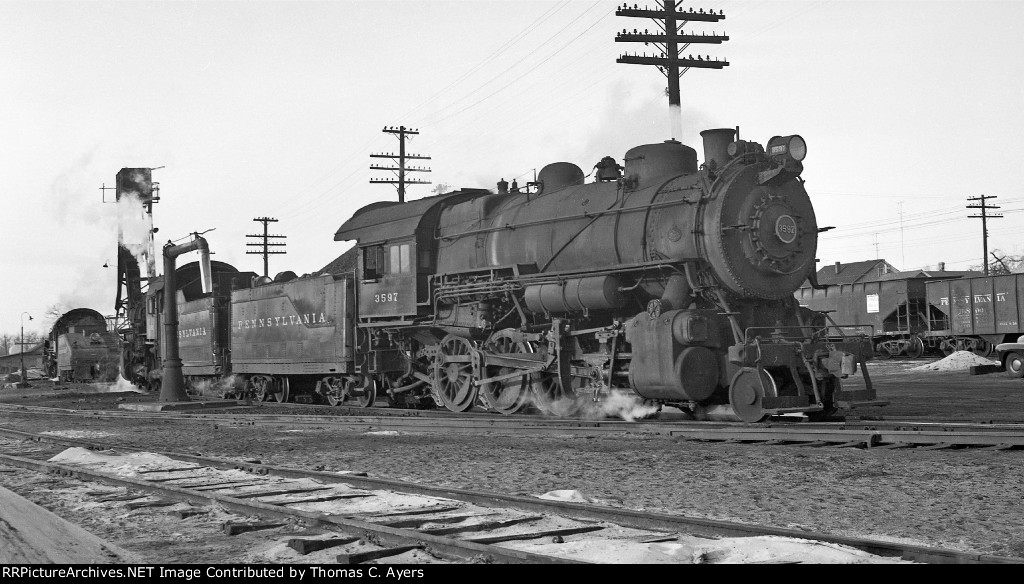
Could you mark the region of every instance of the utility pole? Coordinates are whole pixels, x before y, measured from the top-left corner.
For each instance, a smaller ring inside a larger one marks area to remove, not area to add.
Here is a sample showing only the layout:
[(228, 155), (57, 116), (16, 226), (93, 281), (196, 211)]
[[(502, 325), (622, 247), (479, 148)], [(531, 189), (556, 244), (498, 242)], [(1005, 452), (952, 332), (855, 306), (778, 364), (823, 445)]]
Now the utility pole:
[(405, 149), (407, 137), (420, 134), (417, 130), (408, 128), (404, 126), (394, 127), (384, 127), (383, 132), (396, 135), (399, 140), (399, 154), (387, 153), (370, 154), (370, 158), (387, 158), (393, 160), (398, 166), (382, 166), (370, 165), (371, 170), (383, 170), (395, 172), (397, 179), (370, 179), (370, 184), (395, 184), (398, 192), (399, 202), (405, 202), (406, 184), (430, 184), (430, 181), (406, 178), (406, 173), (415, 172), (431, 172), (430, 168), (407, 166), (406, 160), (429, 160), (431, 157), (414, 154), (407, 154)]
[(981, 218), (983, 229), (983, 269), (985, 276), (989, 275), (988, 246), (987, 241), (988, 237), (987, 224), (987, 219), (1002, 218), (1002, 214), (987, 214), (988, 209), (999, 209), (999, 206), (989, 205), (986, 202), (987, 199), (993, 199), (998, 197), (982, 195), (977, 197), (968, 197), (968, 201), (980, 201), (980, 204), (967, 205), (967, 208), (976, 209), (981, 209), (981, 215), (970, 215), (969, 218)]
[(901, 265), (902, 269), (906, 269), (905, 253), (904, 242), (904, 234), (903, 211), (903, 203), (901, 200), (898, 204), (898, 210), (900, 221), (901, 247)]
[(19, 386), (28, 386), (27, 375), (24, 359), (25, 344), (24, 337), (24, 316), (28, 315), (30, 322), (34, 318), (26, 312), (23, 312), (21, 316), (21, 331), (20, 350), (20, 374), (21, 376)]
[(660, 50), (660, 54), (623, 54), (617, 59), (616, 63), (654, 65), (667, 77), (672, 132), (674, 140), (681, 137), (681, 114), (679, 78), (691, 68), (704, 68), (721, 69), (730, 64), (726, 61), (699, 55), (694, 59), (690, 53), (684, 58), (680, 53), (694, 44), (719, 44), (730, 39), (727, 35), (685, 33), (680, 28), (691, 22), (717, 22), (726, 18), (721, 10), (718, 14), (702, 9), (695, 11), (691, 7), (687, 12), (678, 7), (676, 0), (663, 0), (660, 9), (630, 8), (624, 5), (616, 10), (616, 16), (647, 18), (652, 19), (662, 32), (651, 33), (634, 29), (632, 33), (624, 29), (616, 35), (615, 42), (642, 42), (646, 45), (652, 43)]
[(268, 233), (268, 224), (272, 222), (278, 222), (277, 218), (259, 217), (252, 220), (263, 223), (263, 234), (249, 234), (245, 237), (259, 238), (263, 242), (249, 243), (245, 245), (252, 247), (262, 247), (262, 250), (248, 250), (245, 254), (254, 254), (263, 256), (263, 275), (268, 277), (268, 261), (269, 255), (276, 254), (284, 254), (288, 252), (282, 250), (278, 251), (274, 251), (269, 248), (274, 247), (283, 247), (287, 243), (271, 243), (269, 239), (278, 238), (283, 239), (288, 236), (282, 235), (272, 235)]

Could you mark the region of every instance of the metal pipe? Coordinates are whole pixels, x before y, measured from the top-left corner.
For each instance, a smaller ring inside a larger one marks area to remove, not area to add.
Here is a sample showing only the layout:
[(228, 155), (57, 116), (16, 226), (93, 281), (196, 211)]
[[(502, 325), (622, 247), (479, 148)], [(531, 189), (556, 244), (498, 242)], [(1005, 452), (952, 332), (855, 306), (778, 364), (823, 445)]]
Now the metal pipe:
[(182, 362), (179, 355), (178, 332), (178, 313), (176, 301), (177, 284), (175, 270), (176, 258), (180, 255), (193, 251), (200, 251), (200, 269), (204, 293), (209, 292), (212, 285), (209, 262), (209, 249), (207, 241), (199, 235), (189, 243), (175, 246), (170, 240), (163, 248), (164, 266), (164, 309), (163, 313), (164, 335), (164, 354), (160, 395), (159, 402), (189, 401), (188, 396), (184, 388), (184, 381), (182, 373)]

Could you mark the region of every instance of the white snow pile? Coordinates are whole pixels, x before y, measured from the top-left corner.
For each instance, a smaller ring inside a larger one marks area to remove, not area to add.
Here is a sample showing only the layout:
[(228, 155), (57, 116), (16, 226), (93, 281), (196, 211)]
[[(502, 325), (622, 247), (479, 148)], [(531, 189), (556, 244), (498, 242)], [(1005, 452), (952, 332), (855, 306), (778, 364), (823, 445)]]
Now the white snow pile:
[(83, 439), (105, 438), (115, 435), (111, 433), (102, 431), (82, 430), (51, 430), (40, 432), (41, 434), (68, 438)]
[(984, 365), (998, 365), (998, 362), (978, 356), (969, 351), (957, 351), (938, 361), (908, 369), (908, 371), (967, 371), (971, 366)]
[(78, 447), (71, 447), (48, 460), (52, 462), (88, 467), (104, 472), (108, 472), (123, 476), (131, 477), (135, 476), (141, 471), (163, 470), (182, 467), (183, 463), (159, 454), (144, 452), (124, 454), (105, 454)]
[(555, 490), (539, 495), (535, 495), (540, 499), (560, 501), (586, 503), (592, 502), (592, 500), (584, 495), (579, 490)]

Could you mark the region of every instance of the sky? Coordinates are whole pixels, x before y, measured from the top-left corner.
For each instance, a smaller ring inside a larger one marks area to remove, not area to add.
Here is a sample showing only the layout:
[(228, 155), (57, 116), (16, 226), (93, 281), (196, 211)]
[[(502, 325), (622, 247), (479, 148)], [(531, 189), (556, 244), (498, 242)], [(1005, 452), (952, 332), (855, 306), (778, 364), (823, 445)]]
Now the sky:
[[(493, 188), (499, 179), (527, 181), (546, 163), (569, 160), (588, 172), (605, 155), (621, 160), (630, 147), (672, 138), (664, 76), (654, 67), (615, 63), (621, 53), (656, 49), (614, 42), (615, 31), (654, 29), (654, 21), (614, 16), (617, 2), (537, 0), (417, 1), (0, 1), (0, 298), (0, 333), (49, 330), (45, 312), (54, 305), (113, 313), (116, 279), (117, 212), (109, 188), (121, 167), (150, 167), (162, 190), (154, 211), (157, 247), (203, 230), (216, 260), (261, 273), (262, 256), (246, 254), (247, 235), (262, 232), (254, 217), (276, 217), (270, 233), (286, 235), (286, 254), (270, 256), (270, 272), (315, 273), (353, 244), (333, 241), (334, 232), (355, 210), (374, 201), (398, 199), (394, 186), (368, 183), (388, 174), (370, 170), (370, 153), (398, 151), (398, 139), (382, 129), (400, 124), (420, 131), (408, 143), (408, 151), (428, 156), (432, 185), (409, 186), (408, 199), (426, 196), (439, 186)], [(899, 269), (965, 269), (982, 263), (982, 226), (967, 198), (986, 195), (1004, 217), (989, 221), (989, 250), (1023, 254), (1024, 190), (1017, 175), (1024, 124), (1024, 39), (1017, 28), (1024, 19), (1024, 1), (686, 0), (681, 6), (724, 11), (721, 23), (686, 26), (685, 31), (729, 34), (729, 42), (690, 49), (731, 63), (722, 70), (691, 70), (681, 77), (682, 141), (701, 151), (700, 130), (739, 126), (741, 138), (764, 143), (774, 135), (800, 134), (809, 146), (803, 176), (821, 226), (835, 226), (819, 239), (819, 265), (883, 258)]]

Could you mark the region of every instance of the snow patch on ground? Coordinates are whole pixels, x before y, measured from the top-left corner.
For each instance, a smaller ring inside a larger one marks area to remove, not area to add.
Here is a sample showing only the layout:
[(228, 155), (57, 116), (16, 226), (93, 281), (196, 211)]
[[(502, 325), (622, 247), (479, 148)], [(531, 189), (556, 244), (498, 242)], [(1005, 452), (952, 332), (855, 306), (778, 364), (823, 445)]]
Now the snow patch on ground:
[(957, 351), (938, 361), (908, 369), (908, 371), (967, 371), (971, 366), (982, 365), (998, 365), (998, 362), (976, 355), (969, 351)]
[(572, 502), (587, 503), (591, 503), (593, 500), (587, 497), (577, 490), (555, 490), (536, 496), (541, 499)]
[(116, 435), (111, 433), (102, 431), (80, 430), (54, 430), (40, 432), (40, 434), (60, 437), (80, 439), (93, 438), (103, 438)]

